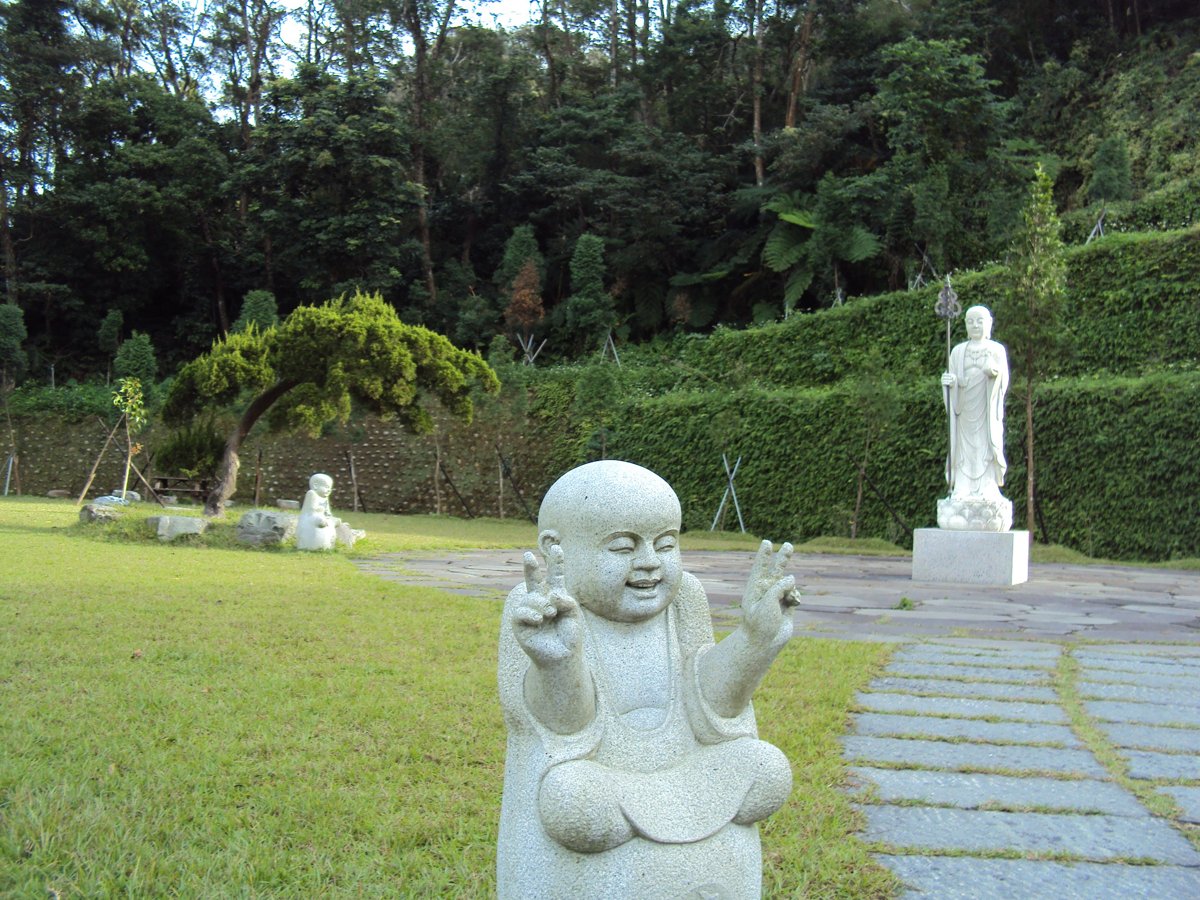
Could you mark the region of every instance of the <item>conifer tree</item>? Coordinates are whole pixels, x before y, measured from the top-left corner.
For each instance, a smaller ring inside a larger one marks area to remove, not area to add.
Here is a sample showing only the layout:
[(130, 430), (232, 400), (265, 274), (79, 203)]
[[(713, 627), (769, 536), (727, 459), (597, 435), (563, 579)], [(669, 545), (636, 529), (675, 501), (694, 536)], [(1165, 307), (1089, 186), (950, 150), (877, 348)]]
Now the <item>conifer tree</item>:
[(572, 294), (565, 305), (566, 323), (581, 344), (587, 347), (599, 347), (616, 321), (613, 299), (604, 289), (603, 281), (605, 271), (603, 238), (592, 234), (583, 234), (578, 238), (570, 263)]
[(1014, 374), (1024, 406), (1026, 446), (1026, 504), (1027, 526), (1032, 540), (1035, 530), (1034, 392), (1037, 382), (1045, 376), (1047, 363), (1055, 357), (1055, 346), (1061, 343), (1061, 318), (1066, 296), (1066, 264), (1059, 222), (1053, 199), (1053, 181), (1039, 163), (1022, 218), (1022, 223), (1010, 251), (1008, 264), (1009, 274), (1006, 292), (997, 317), (1013, 363)]

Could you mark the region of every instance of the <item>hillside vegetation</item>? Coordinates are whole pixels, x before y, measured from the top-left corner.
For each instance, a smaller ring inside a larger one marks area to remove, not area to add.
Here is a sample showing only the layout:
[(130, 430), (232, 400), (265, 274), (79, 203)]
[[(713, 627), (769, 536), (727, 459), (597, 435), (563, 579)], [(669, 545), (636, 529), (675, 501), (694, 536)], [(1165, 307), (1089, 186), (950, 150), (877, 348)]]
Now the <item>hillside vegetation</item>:
[[(534, 383), (544, 417), (576, 426), (562, 441), (563, 464), (604, 452), (653, 466), (679, 489), (691, 528), (708, 528), (725, 488), (721, 456), (743, 460), (735, 483), (749, 530), (790, 539), (851, 532), (910, 544), (909, 528), (935, 525), (935, 498), (944, 491), (945, 416), (936, 379), (945, 358), (945, 332), (933, 312), (934, 290), (930, 289), (855, 299), (840, 307), (746, 330), (719, 330), (709, 337), (690, 336), (624, 354), (620, 369), (611, 362), (540, 372)], [(1068, 305), (1062, 318), (1067, 338), (1048, 366), (1052, 378), (1037, 389), (1039, 539), (1069, 546), (1096, 557), (1155, 560), (1200, 553), (1200, 518), (1194, 509), (1200, 486), (1196, 435), (1200, 433), (1200, 228), (1174, 232), (1110, 236), (1069, 252)], [(982, 303), (999, 310), (995, 337), (1004, 341), (1002, 268), (995, 267), (961, 278), (956, 285), (965, 304)], [(1010, 390), (1007, 415), (1008, 494), (1023, 522), (1023, 417)]]

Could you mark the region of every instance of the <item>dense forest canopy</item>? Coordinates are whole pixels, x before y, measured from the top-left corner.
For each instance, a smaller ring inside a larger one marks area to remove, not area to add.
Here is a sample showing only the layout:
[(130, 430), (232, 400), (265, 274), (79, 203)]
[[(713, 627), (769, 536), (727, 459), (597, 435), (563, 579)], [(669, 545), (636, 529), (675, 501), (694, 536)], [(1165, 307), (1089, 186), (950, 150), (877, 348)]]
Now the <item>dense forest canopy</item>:
[(775, 0), (542, 0), (531, 24), (509, 30), (470, 23), (480, 17), (456, 0), (312, 0), (289, 6), (269, 0), (7, 0), (0, 4), (0, 227), (5, 297), (23, 311), (32, 377), (103, 375), (112, 351), (111, 325), (149, 335), (168, 372), (229, 330), (249, 292), (269, 291), (281, 313), (357, 290), (381, 294), (404, 318), (482, 350), (500, 333), (555, 358), (599, 346), (610, 326), (621, 340), (645, 340), (663, 332), (768, 319), (938, 277), (1001, 258), (1038, 162), (1053, 174), (1060, 212), (1078, 211), (1084, 235), (1103, 209), (1123, 203), (1131, 221), (1173, 227), (1195, 214), (1200, 187), (1200, 25), (1193, 0)]

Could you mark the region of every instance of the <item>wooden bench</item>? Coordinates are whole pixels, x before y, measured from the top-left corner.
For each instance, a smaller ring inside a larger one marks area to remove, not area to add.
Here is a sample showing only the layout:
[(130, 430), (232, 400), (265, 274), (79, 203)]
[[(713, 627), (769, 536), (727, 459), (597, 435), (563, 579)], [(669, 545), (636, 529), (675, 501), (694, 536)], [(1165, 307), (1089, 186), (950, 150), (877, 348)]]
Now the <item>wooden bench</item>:
[(211, 480), (206, 478), (195, 478), (187, 476), (159, 476), (154, 478), (153, 484), (154, 492), (160, 495), (183, 496), (194, 498), (201, 501), (205, 500), (211, 491)]

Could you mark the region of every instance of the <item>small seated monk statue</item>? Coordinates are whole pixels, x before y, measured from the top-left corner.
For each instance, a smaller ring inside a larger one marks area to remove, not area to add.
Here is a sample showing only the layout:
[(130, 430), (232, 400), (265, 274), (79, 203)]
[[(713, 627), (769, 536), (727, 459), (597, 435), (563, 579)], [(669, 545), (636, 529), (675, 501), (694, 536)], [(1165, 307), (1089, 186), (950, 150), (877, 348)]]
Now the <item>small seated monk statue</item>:
[(333, 515), (329, 500), (333, 485), (332, 477), (318, 472), (310, 477), (310, 488), (305, 496), (296, 525), (296, 546), (302, 550), (331, 550), (337, 541), (351, 548), (357, 540), (365, 536), (365, 532), (353, 529), (341, 519)]
[(647, 469), (624, 462), (600, 461), (572, 469), (551, 486), (540, 508), (538, 547), (546, 562), (544, 576), (533, 553), (524, 554), (524, 581), (509, 594), (503, 612), (499, 651), (499, 691), (509, 735), (497, 855), (498, 896), (502, 898), (758, 898), (761, 894), (761, 847), (756, 823), (780, 808), (791, 790), (792, 770), (781, 751), (758, 738), (750, 696), (791, 635), (796, 582), (782, 571), (793, 549), (785, 543), (777, 554), (766, 540), (760, 547), (743, 600), (741, 625), (717, 645), (706, 596), (697, 578), (683, 571), (679, 547), (681, 512), (677, 496), (665, 481)]

